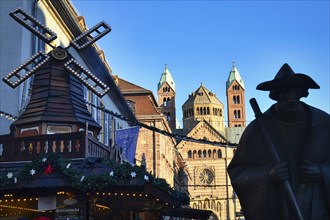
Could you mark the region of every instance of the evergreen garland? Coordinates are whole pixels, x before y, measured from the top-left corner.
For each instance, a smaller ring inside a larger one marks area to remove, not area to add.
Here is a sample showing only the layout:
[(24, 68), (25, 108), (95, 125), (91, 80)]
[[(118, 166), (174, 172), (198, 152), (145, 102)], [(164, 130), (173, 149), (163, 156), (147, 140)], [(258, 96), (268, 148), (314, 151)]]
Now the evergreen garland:
[(52, 153), (40, 157), (24, 165), (21, 169), (16, 172), (10, 172), (0, 175), (0, 190), (5, 190), (18, 183), (32, 179), (34, 175), (42, 173), (42, 175), (47, 175), (53, 172), (60, 172), (71, 182), (71, 186), (76, 190), (86, 192), (97, 191), (101, 191), (112, 188), (111, 187), (135, 182), (133, 181), (146, 181), (157, 187), (161, 188), (180, 201), (184, 205), (189, 205), (189, 197), (186, 193), (175, 191), (177, 190), (172, 189), (165, 179), (159, 178), (155, 178), (152, 174), (147, 172), (143, 167), (130, 164), (126, 162), (120, 164), (112, 160), (100, 159), (103, 166), (111, 167), (111, 171), (99, 175), (91, 174), (87, 176), (82, 175), (81, 171), (72, 165), (72, 161), (64, 157), (59, 153)]

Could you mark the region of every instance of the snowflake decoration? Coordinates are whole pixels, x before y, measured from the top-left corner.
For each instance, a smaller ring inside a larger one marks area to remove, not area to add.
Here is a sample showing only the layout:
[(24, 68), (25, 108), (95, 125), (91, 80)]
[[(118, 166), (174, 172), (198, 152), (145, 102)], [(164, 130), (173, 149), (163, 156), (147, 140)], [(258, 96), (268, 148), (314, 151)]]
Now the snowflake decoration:
[(131, 177), (136, 177), (136, 172), (133, 172), (129, 175), (131, 175)]
[(149, 179), (150, 178), (146, 175), (144, 175), (144, 180), (148, 181)]
[(85, 177), (86, 176), (82, 176), (80, 180), (81, 183), (84, 179)]
[(69, 169), (71, 165), (71, 163), (69, 163), (68, 165), (67, 163), (66, 169)]
[(13, 173), (12, 172), (8, 172), (7, 176), (8, 178), (9, 179), (13, 177)]
[(112, 171), (108, 174), (111, 176), (114, 176), (114, 171)]
[(45, 156), (42, 160), (42, 162), (46, 162), (47, 160), (47, 158)]
[(36, 171), (37, 170), (31, 169), (30, 171), (30, 175), (35, 175)]

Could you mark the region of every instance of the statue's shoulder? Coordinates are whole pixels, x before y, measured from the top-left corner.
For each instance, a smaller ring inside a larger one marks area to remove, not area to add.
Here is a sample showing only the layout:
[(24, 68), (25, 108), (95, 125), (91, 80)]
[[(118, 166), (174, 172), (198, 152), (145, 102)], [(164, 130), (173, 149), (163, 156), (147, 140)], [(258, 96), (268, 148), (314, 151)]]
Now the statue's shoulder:
[(311, 111), (313, 118), (313, 120), (317, 123), (325, 124), (329, 126), (330, 126), (330, 114), (322, 110), (312, 106), (304, 103), (305, 106)]

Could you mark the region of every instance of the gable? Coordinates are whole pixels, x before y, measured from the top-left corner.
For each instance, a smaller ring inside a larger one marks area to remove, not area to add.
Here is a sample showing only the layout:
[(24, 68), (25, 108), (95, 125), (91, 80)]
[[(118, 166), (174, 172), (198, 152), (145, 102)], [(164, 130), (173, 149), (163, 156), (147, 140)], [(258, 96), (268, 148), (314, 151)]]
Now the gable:
[[(221, 134), (214, 128), (208, 123), (204, 120), (200, 121), (195, 125), (195, 127), (186, 135), (189, 137), (191, 137), (198, 140), (204, 140), (212, 142), (225, 142), (227, 141), (225, 137)], [(178, 149), (184, 147), (182, 146), (186, 145), (187, 141), (181, 141), (177, 146)]]

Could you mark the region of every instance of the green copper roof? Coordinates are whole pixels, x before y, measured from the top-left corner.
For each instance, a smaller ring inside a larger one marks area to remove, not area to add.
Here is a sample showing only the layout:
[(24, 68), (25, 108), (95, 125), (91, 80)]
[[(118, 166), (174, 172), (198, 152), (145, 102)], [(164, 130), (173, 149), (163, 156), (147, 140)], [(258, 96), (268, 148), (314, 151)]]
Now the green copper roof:
[(226, 89), (228, 89), (235, 80), (237, 81), (240, 86), (244, 89), (245, 89), (244, 84), (244, 82), (241, 77), (239, 72), (236, 67), (234, 63), (233, 66), (230, 72), (228, 79), (226, 83)]
[(175, 90), (175, 84), (171, 74), (169, 70), (168, 71), (168, 67), (166, 63), (165, 66), (165, 67), (164, 71), (161, 76), (160, 80), (158, 84), (158, 90), (162, 87), (165, 82), (167, 82), (171, 88), (172, 88), (174, 92)]

